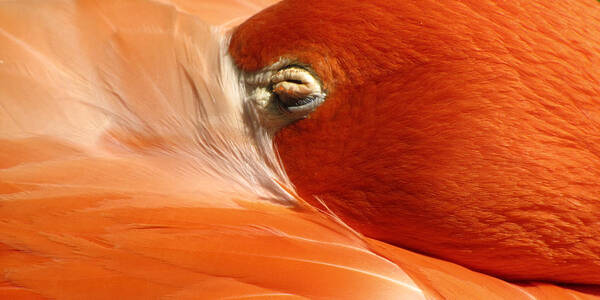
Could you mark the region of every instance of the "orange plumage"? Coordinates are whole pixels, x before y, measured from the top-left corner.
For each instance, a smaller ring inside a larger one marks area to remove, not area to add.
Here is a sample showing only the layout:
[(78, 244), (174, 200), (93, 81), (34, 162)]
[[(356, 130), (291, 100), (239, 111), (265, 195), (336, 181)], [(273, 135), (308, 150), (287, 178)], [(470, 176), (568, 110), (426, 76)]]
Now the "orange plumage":
[(318, 206), (317, 196), (347, 223), (368, 236), (447, 259), (504, 278), (600, 284), (600, 158), (600, 5), (594, 1), (367, 1), (335, 1), (285, 1), (266, 10), (243, 24), (234, 34), (230, 50), (242, 69), (252, 71), (273, 63), (282, 57), (312, 66), (329, 92), (327, 99), (310, 117), (281, 130), (275, 141), (288, 174), (302, 196)]
[[(256, 298), (331, 299), (534, 299), (600, 299), (596, 286), (565, 286), (532, 281), (513, 283), (360, 235), (333, 216), (315, 209), (298, 197), (279, 165), (268, 138), (256, 135), (245, 108), (232, 63), (226, 53), (227, 29), (267, 5), (270, 1), (215, 1), (81, 0), (32, 2), (22, 1), (0, 2), (0, 299), (237, 299)], [(389, 33), (377, 30), (375, 21), (384, 23), (405, 4), (380, 9), (374, 4), (347, 1), (332, 9), (331, 3), (286, 2), (267, 10), (238, 29), (233, 37), (231, 54), (245, 69), (260, 68), (289, 53), (317, 70), (329, 92), (326, 102), (308, 119), (296, 123), (277, 134), (277, 146), (293, 182), (308, 202), (315, 193), (352, 226), (374, 237), (383, 227), (353, 218), (352, 209), (368, 220), (384, 212), (379, 220), (423, 230), (417, 222), (395, 214), (401, 207), (374, 211), (354, 202), (379, 184), (356, 177), (365, 185), (362, 194), (352, 190), (351, 170), (330, 167), (344, 161), (335, 153), (343, 153), (346, 159), (364, 159), (365, 168), (381, 175), (381, 165), (368, 166), (370, 160), (390, 152), (376, 143), (354, 158), (348, 156), (367, 139), (378, 137), (367, 131), (357, 131), (352, 119), (368, 128), (379, 128), (383, 137), (402, 132), (407, 141), (424, 142), (412, 150), (413, 157), (431, 155), (426, 148), (435, 145), (414, 114), (428, 112), (414, 101), (402, 109), (414, 112), (412, 121), (401, 118), (390, 100), (419, 94), (430, 108), (439, 93), (451, 96), (469, 95), (468, 88), (482, 83), (464, 81), (421, 69), (405, 70), (406, 80), (395, 82), (402, 74), (376, 73), (396, 66), (398, 61), (376, 55), (381, 49), (392, 54), (398, 46), (376, 36)], [(447, 174), (439, 170), (439, 158), (464, 148), (464, 142), (442, 153), (439, 146), (429, 160), (415, 159), (443, 179), (457, 164), (449, 160)], [(451, 209), (423, 201), (419, 207), (429, 220)], [(332, 192), (347, 191), (343, 199), (312, 192), (314, 185), (332, 188)], [(474, 135), (466, 130), (444, 137), (441, 130), (437, 143), (453, 138), (467, 140)], [(388, 118), (399, 122), (387, 129), (376, 111), (390, 108)], [(428, 243), (448, 232), (441, 230), (432, 236), (425, 230), (406, 235), (428, 237)], [(352, 39), (366, 38), (372, 42), (345, 44), (350, 37), (337, 29), (357, 33)], [(454, 79), (459, 90), (433, 91), (434, 84), (445, 86)], [(319, 8), (325, 9), (311, 28), (304, 21)], [(429, 35), (458, 29), (429, 24)], [(349, 146), (335, 144), (334, 132), (346, 137)], [(461, 75), (458, 60), (446, 67), (454, 74)], [(398, 124), (411, 124), (422, 131), (405, 132)], [(360, 35), (354, 23), (361, 22), (370, 34)], [(412, 153), (401, 142), (394, 153)], [(402, 58), (417, 68), (420, 57)], [(578, 46), (585, 50), (598, 44), (591, 40)], [(426, 181), (414, 180), (413, 185), (432, 188)], [(441, 48), (428, 51), (435, 58), (445, 50)], [(596, 13), (591, 5), (579, 18)], [(382, 100), (383, 107), (369, 106), (375, 99)], [(391, 90), (398, 84), (416, 89)], [(334, 44), (339, 54), (324, 52)], [(338, 145), (330, 152), (310, 152)], [(305, 141), (300, 130), (313, 131)], [(582, 208), (571, 216), (593, 212)], [(459, 7), (437, 11), (442, 16)], [(590, 272), (581, 272), (580, 277), (594, 278)], [(597, 227), (578, 228), (582, 234)], [(414, 178), (430, 178), (416, 171)], [(328, 179), (322, 184), (306, 179)], [(581, 69), (594, 77), (594, 69)], [(464, 185), (464, 191), (472, 192), (472, 185)], [(319, 160), (308, 156), (315, 153), (321, 155)], [(318, 40), (328, 33), (330, 41)], [(450, 108), (448, 119), (457, 113)], [(411, 78), (428, 79), (412, 83)], [(357, 55), (367, 51), (371, 57)]]

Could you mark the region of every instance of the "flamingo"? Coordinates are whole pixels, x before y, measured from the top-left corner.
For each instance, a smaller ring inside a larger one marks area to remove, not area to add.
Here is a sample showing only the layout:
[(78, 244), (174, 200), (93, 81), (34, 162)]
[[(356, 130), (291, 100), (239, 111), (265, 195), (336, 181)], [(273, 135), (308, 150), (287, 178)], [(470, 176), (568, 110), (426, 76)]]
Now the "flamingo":
[[(422, 2), (290, 1), (80, 0), (76, 1), (3, 1), (0, 9), (0, 299), (253, 299), (257, 298), (382, 299), (600, 299), (597, 244), (598, 219), (595, 144), (600, 72), (598, 68), (600, 8), (594, 1), (569, 3), (478, 1)], [(493, 223), (477, 222), (475, 214), (495, 214), (500, 208), (520, 212), (499, 216)], [(528, 228), (528, 224), (557, 224)], [(559, 192), (562, 198), (545, 197)]]

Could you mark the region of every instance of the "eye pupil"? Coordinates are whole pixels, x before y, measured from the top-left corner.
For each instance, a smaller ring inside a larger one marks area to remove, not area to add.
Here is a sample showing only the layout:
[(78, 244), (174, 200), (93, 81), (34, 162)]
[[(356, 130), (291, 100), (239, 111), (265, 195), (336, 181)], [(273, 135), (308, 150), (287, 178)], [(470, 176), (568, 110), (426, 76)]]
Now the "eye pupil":
[(284, 108), (297, 107), (305, 105), (310, 103), (314, 101), (317, 97), (313, 95), (312, 95), (302, 98), (283, 97), (279, 95), (275, 94), (275, 95)]
[(317, 98), (314, 96), (309, 96), (298, 100), (293, 106), (301, 106), (312, 102)]
[(304, 83), (300, 80), (292, 79), (287, 79), (286, 81), (297, 84), (302, 84)]

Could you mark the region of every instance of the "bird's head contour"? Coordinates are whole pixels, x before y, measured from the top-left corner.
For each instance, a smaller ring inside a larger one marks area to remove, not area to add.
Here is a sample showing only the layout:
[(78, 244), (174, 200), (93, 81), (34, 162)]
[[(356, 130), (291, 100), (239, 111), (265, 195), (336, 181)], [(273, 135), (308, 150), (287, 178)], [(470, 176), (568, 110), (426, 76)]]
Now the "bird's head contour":
[[(566, 187), (556, 174), (586, 167), (577, 157), (588, 157), (587, 161), (596, 161), (580, 128), (591, 120), (580, 114), (578, 108), (562, 104), (559, 100), (583, 94), (575, 90), (567, 92), (561, 82), (576, 82), (585, 76), (600, 76), (600, 72), (587, 68), (584, 75), (581, 70), (592, 51), (570, 51), (542, 29), (553, 18), (547, 11), (563, 11), (565, 5), (557, 2), (548, 8), (536, 2), (466, 1), (283, 1), (261, 12), (238, 27), (232, 36), (229, 52), (244, 75), (249, 98), (259, 113), (263, 126), (270, 129), (285, 169), (300, 196), (317, 205), (319, 199), (351, 226), (368, 236), (453, 260), (474, 268), (510, 278), (562, 280), (574, 282), (600, 282), (600, 277), (580, 279), (556, 261), (572, 261), (572, 266), (584, 267), (571, 249), (562, 249), (574, 235), (580, 236), (583, 229), (566, 221), (557, 227), (544, 220), (560, 215), (576, 214), (582, 218), (596, 218), (595, 209), (581, 210), (576, 203), (594, 205), (593, 193)], [(585, 22), (585, 14), (594, 3), (588, 3), (568, 18), (573, 22)], [(577, 149), (550, 141), (569, 130), (569, 143), (578, 143)], [(586, 171), (573, 180), (584, 183), (594, 181), (595, 175)], [(569, 60), (557, 60), (553, 47), (565, 52)], [(582, 254), (596, 246), (578, 243)], [(557, 33), (573, 28), (553, 23)], [(549, 112), (557, 106), (564, 110), (558, 114)], [(572, 128), (576, 118), (580, 127)], [(583, 30), (572, 38), (583, 36)]]
[[(387, 238), (398, 233), (384, 224), (397, 221), (399, 208), (411, 205), (401, 200), (414, 192), (407, 190), (411, 171), (414, 166), (407, 142), (417, 137), (401, 129), (406, 122), (399, 117), (403, 110), (410, 114), (416, 113), (414, 103), (416, 92), (410, 86), (417, 78), (408, 75), (429, 58), (415, 47), (428, 47), (422, 43), (416, 46), (410, 42), (420, 38), (416, 29), (422, 25), (418, 19), (405, 18), (397, 4), (384, 2), (338, 1), (283, 1), (261, 12), (244, 23), (234, 32), (229, 49), (231, 55), (243, 74), (249, 101), (257, 109), (263, 125), (273, 131), (275, 146), (280, 154), (287, 173), (300, 195), (313, 204), (317, 198), (323, 201), (336, 213), (352, 225), (373, 236)], [(397, 91), (409, 91), (400, 96)], [(424, 75), (421, 68), (416, 76)]]

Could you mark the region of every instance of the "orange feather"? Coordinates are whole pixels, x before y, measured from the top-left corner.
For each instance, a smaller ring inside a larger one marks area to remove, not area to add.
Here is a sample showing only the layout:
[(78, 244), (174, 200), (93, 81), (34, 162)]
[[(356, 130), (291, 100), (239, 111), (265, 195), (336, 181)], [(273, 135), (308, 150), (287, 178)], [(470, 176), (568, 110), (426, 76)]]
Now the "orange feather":
[(278, 165), (272, 149), (254, 138), (243, 118), (236, 78), (227, 73), (233, 69), (225, 54), (226, 31), (269, 2), (210, 1), (83, 0), (77, 1), (0, 1), (0, 213), (0, 299), (149, 299), (160, 298), (183, 299), (311, 298), (322, 299), (421, 299), (425, 298), (536, 299), (600, 299), (600, 292), (595, 287), (563, 286), (533, 282), (515, 284), (362, 236), (331, 215), (318, 211), (299, 198)]
[(321, 78), (328, 93), (325, 103), (306, 119), (281, 130), (275, 140), (287, 173), (301, 196), (319, 206), (318, 197), (352, 227), (368, 236), (456, 262), (480, 271), (510, 279), (600, 284), (600, 158), (600, 4), (595, 1), (367, 1), (338, 0), (334, 1), (284, 1), (258, 14), (240, 26), (233, 36), (230, 50), (241, 69), (251, 72), (271, 64), (283, 57), (294, 62), (310, 65)]

